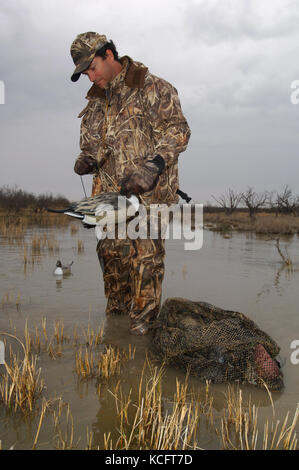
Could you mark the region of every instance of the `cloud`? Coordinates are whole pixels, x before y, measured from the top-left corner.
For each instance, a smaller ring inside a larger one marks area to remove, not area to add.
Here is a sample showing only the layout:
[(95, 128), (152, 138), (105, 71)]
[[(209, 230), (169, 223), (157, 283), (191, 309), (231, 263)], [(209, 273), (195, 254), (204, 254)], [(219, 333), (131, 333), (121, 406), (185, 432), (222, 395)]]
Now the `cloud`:
[(0, 13), (1, 71), (0, 79), (5, 83), (6, 105), (0, 105), (1, 131), (1, 157), (6, 161), (0, 176), (0, 185), (14, 183), (31, 191), (49, 190), (75, 199), (83, 196), (80, 180), (73, 172), (73, 163), (79, 152), (79, 112), (85, 105), (85, 95), (90, 85), (85, 76), (75, 84), (70, 81), (73, 65), (69, 52), (70, 45), (77, 34), (90, 30), (104, 33), (115, 42), (121, 55), (127, 54), (147, 65), (151, 72), (171, 82), (178, 90), (184, 112), (191, 128), (192, 136), (187, 150), (180, 158), (181, 188), (202, 201), (209, 198), (211, 193), (222, 193), (229, 187), (267, 184), (272, 189), (283, 180), (295, 188), (299, 164), (296, 158), (299, 139), (297, 128), (299, 107), (290, 105), (291, 82), (298, 78), (297, 55), (299, 2), (294, 0), (185, 0), (122, 1), (74, 0), (2, 0)]
[(190, 35), (194, 39), (200, 40), (209, 45), (213, 46), (221, 42), (230, 42), (250, 39), (256, 41), (286, 36), (290, 36), (290, 34), (297, 33), (299, 13), (297, 0), (290, 1), (280, 0), (271, 0), (271, 4), (268, 0), (203, 0), (190, 3), (185, 13)]

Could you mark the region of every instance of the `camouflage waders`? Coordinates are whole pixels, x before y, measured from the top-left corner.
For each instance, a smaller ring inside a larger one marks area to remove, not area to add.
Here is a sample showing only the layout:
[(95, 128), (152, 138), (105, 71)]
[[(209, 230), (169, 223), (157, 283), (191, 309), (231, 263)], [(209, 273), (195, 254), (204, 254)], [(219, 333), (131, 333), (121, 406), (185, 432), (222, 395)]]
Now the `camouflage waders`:
[(157, 239), (140, 239), (132, 240), (128, 239), (122, 240), (115, 239), (115, 240), (106, 239), (98, 241), (97, 250), (99, 260), (103, 270), (105, 293), (107, 300), (106, 314), (128, 314), (131, 322), (131, 328), (142, 323), (148, 323), (156, 318), (159, 312), (164, 272), (165, 240)]

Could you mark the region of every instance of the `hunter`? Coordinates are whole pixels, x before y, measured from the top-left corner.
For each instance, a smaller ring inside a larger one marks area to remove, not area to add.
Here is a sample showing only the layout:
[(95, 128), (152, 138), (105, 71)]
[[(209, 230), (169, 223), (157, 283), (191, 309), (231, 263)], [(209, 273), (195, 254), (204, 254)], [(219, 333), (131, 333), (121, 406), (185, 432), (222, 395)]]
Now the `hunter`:
[[(151, 204), (173, 204), (178, 202), (178, 156), (186, 149), (190, 135), (190, 130), (181, 109), (180, 103), (176, 89), (168, 82), (150, 73), (147, 67), (127, 56), (119, 57), (113, 41), (108, 41), (106, 36), (93, 32), (87, 32), (78, 35), (71, 45), (71, 55), (76, 67), (70, 80), (77, 81), (81, 74), (86, 75), (93, 84), (86, 95), (87, 105), (77, 117), (81, 118), (80, 145), (81, 152), (75, 163), (74, 170), (78, 175), (93, 174), (92, 196), (105, 192), (117, 191), (128, 197), (133, 194), (141, 199), (146, 208)], [(148, 334), (151, 323), (159, 313), (164, 273), (165, 240), (160, 237), (156, 239), (103, 239), (98, 241), (97, 252), (103, 272), (105, 294), (107, 298), (106, 314), (127, 314), (130, 319), (130, 333), (138, 335)]]

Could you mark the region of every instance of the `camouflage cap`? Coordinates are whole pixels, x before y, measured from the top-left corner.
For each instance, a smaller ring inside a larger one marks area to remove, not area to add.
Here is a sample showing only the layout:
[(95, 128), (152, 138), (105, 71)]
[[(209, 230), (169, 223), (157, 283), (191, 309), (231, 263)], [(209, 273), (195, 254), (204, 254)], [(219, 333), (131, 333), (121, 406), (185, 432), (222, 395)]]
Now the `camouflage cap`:
[(95, 56), (96, 52), (105, 45), (108, 41), (105, 35), (101, 35), (95, 32), (88, 32), (79, 34), (73, 42), (70, 50), (74, 63), (76, 67), (70, 79), (74, 82), (78, 80), (82, 72), (87, 69), (90, 64)]

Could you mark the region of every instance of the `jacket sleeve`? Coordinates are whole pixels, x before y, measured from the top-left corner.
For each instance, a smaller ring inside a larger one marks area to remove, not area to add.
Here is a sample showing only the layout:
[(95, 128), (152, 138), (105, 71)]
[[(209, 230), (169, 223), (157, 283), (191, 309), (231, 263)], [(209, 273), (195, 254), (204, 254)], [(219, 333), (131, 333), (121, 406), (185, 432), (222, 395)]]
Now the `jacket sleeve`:
[(167, 167), (176, 161), (180, 153), (185, 151), (191, 134), (188, 124), (182, 112), (180, 102), (177, 91), (171, 84), (164, 80), (149, 74), (145, 81), (144, 96), (148, 114), (150, 118), (153, 131), (153, 137), (155, 144), (155, 155), (160, 154), (163, 158)]
[(99, 142), (91, 135), (89, 127), (90, 127), (89, 122), (90, 119), (89, 114), (91, 111), (91, 107), (89, 102), (88, 105), (82, 110), (78, 116), (80, 118), (82, 118), (80, 128), (80, 149), (81, 151), (76, 160), (86, 157), (91, 157), (96, 159)]

